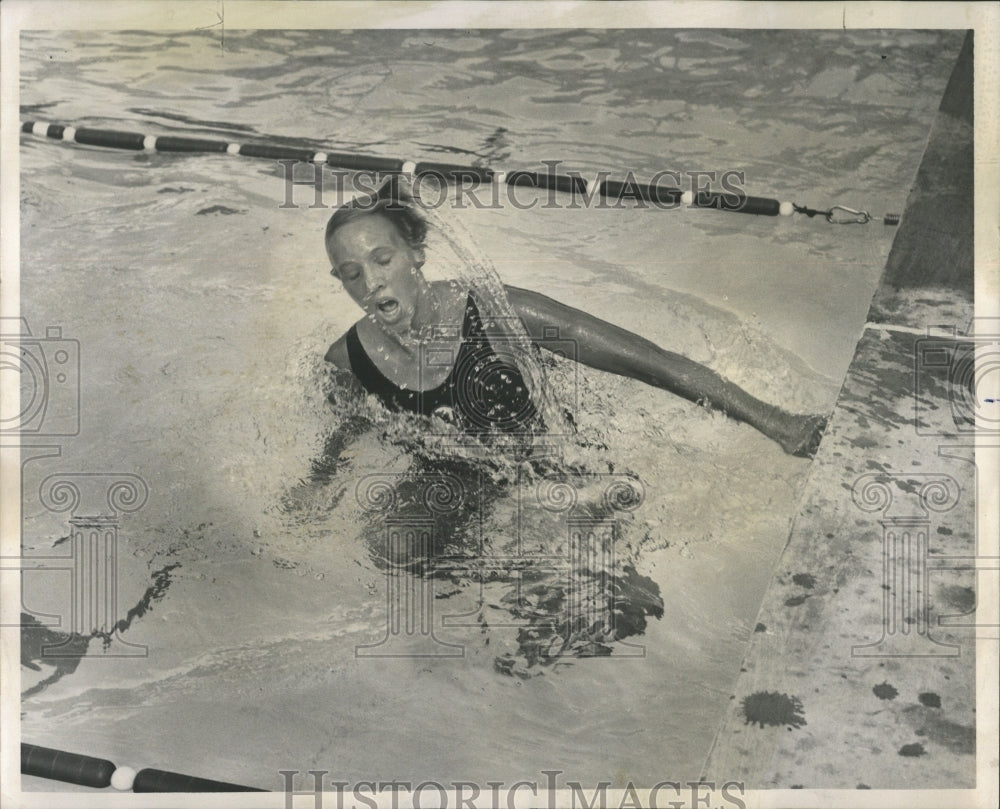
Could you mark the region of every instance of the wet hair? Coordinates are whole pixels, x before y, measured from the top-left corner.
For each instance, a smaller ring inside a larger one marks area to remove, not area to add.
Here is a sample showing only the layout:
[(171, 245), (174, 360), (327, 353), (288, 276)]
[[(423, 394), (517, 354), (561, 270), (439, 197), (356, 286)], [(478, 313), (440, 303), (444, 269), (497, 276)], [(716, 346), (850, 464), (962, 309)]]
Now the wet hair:
[(393, 225), (412, 249), (424, 249), (428, 226), (426, 220), (417, 212), (415, 201), (411, 195), (401, 187), (397, 175), (393, 175), (380, 186), (374, 193), (355, 199), (336, 210), (327, 222), (324, 242), (327, 247), (337, 229), (366, 216), (381, 215)]

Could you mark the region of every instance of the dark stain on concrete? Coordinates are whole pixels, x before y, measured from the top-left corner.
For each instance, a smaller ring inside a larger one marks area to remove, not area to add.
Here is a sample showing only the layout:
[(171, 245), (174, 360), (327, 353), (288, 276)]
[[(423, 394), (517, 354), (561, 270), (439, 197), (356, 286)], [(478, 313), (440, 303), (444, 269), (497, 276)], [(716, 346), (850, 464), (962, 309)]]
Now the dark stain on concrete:
[(744, 698), (741, 705), (741, 712), (745, 720), (745, 724), (757, 724), (761, 728), (768, 727), (786, 726), (790, 729), (802, 727), (807, 723), (803, 713), (803, 705), (799, 698), (782, 693), (759, 691)]
[(960, 613), (967, 613), (971, 612), (975, 609), (976, 601), (976, 597), (975, 592), (972, 588), (958, 585), (943, 585), (939, 592), (940, 597), (946, 605)]
[(958, 723), (946, 718), (941, 710), (915, 705), (905, 708), (904, 715), (908, 722), (915, 728), (917, 734), (955, 754), (974, 755), (976, 747), (975, 738), (975, 727)]
[(933, 692), (923, 692), (919, 694), (918, 698), (921, 704), (927, 707), (934, 708), (941, 708), (941, 700), (939, 695)]
[(810, 596), (808, 595), (799, 596), (791, 597), (785, 600), (784, 605), (787, 607), (795, 607), (799, 606), (805, 602)]
[(873, 694), (881, 700), (891, 700), (898, 696), (898, 690), (886, 681), (873, 687)]
[(975, 730), (974, 726), (967, 726), (931, 715), (928, 719), (925, 729), (929, 740), (941, 745), (957, 754), (974, 755), (976, 747), (975, 740)]
[(812, 589), (816, 583), (815, 577), (808, 573), (797, 573), (792, 578), (793, 583), (807, 589)]
[(919, 757), (925, 755), (926, 751), (922, 744), (917, 743), (903, 745), (898, 752), (899, 755), (905, 757)]

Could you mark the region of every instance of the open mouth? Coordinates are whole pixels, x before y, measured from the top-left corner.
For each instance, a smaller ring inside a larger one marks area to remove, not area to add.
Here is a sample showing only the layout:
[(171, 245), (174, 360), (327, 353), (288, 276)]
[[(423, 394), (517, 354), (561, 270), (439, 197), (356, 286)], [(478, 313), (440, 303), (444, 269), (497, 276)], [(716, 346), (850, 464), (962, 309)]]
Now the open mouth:
[(383, 298), (376, 301), (376, 308), (379, 313), (386, 317), (391, 318), (398, 314), (400, 310), (400, 305), (398, 300), (394, 298)]

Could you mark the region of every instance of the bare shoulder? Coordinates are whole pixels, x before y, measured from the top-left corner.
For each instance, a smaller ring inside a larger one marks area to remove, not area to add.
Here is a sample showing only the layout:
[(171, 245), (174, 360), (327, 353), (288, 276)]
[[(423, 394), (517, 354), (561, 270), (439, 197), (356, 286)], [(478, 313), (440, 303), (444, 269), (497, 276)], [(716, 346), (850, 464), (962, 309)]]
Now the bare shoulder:
[(347, 347), (347, 335), (346, 333), (330, 345), (324, 357), (325, 361), (331, 363), (341, 370), (350, 370), (351, 367)]
[(446, 312), (453, 315), (457, 315), (459, 322), (470, 293), (469, 289), (463, 285), (445, 281), (435, 281), (430, 284), (443, 304)]

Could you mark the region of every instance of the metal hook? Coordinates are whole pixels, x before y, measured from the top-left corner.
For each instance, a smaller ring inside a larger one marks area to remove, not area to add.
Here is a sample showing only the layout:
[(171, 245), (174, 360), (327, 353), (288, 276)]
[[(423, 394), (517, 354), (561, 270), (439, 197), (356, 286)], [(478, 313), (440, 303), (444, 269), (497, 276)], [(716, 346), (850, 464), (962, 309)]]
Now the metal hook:
[[(834, 205), (826, 214), (826, 220), (832, 224), (867, 224), (872, 218), (869, 212), (862, 210), (857, 210), (841, 205)], [(841, 211), (849, 215), (845, 218), (837, 218), (835, 212)]]

